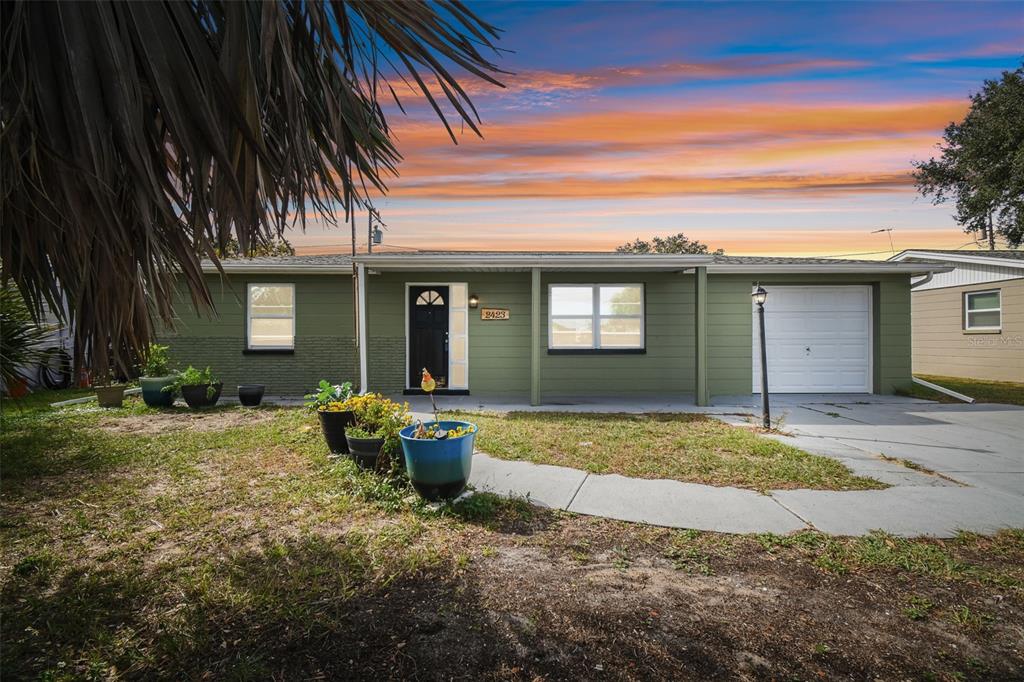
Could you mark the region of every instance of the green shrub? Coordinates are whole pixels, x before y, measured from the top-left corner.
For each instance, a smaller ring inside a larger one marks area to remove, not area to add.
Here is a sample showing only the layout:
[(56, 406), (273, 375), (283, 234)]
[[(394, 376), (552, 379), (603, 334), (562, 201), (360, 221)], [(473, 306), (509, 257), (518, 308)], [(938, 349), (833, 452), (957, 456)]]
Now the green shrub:
[(170, 359), (168, 353), (169, 347), (165, 345), (161, 345), (154, 343), (150, 343), (146, 352), (144, 360), (139, 367), (141, 375), (145, 377), (162, 377), (167, 376), (171, 373), (170, 364)]
[(215, 384), (219, 383), (219, 379), (214, 376), (209, 366), (203, 370), (199, 370), (190, 365), (186, 369), (177, 375), (173, 384), (164, 388), (164, 392), (179, 391), (184, 386), (207, 385), (207, 397), (211, 398), (216, 392)]

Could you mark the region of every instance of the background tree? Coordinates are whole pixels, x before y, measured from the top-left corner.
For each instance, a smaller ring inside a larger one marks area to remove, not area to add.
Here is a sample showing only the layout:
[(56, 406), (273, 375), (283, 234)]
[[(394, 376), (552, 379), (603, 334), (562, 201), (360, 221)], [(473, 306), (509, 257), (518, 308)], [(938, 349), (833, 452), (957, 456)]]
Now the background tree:
[(228, 240), (223, 249), (216, 249), (216, 255), (220, 258), (257, 257), (276, 256), (295, 256), (295, 249), (288, 240), (282, 237), (266, 242), (251, 244), (248, 252), (244, 252), (236, 239), (233, 237)]
[(688, 238), (681, 232), (663, 237), (655, 236), (649, 241), (638, 239), (615, 248), (618, 253), (637, 253), (642, 254), (649, 253), (672, 254), (707, 254), (712, 253), (716, 255), (724, 255), (724, 250), (720, 248), (710, 253), (708, 245)]
[(989, 248), (994, 250), (997, 232), (1012, 247), (1019, 247), (1024, 240), (1024, 67), (1011, 72), (1004, 72), (999, 80), (986, 80), (981, 91), (971, 96), (971, 108), (962, 122), (950, 124), (945, 130), (940, 148), (941, 156), (925, 162), (915, 162), (915, 177), (919, 191), (937, 204), (952, 200), (956, 204), (955, 221), (967, 231), (988, 239)]
[(99, 374), (106, 372), (109, 350), (122, 371), (151, 339), (156, 318), (172, 323), (171, 289), (178, 276), (189, 286), (194, 306), (213, 306), (199, 262), (212, 258), (234, 238), (243, 252), (274, 240), (311, 213), (329, 222), (367, 204), (371, 193), (383, 192), (400, 159), (378, 99), (382, 94), (398, 100), (390, 81), (400, 79), (423, 94), (455, 140), (444, 111), (478, 133), (476, 112), (455, 74), (469, 74), (498, 85), (496, 67), (480, 51), (492, 49), (498, 31), (455, 0), (224, 1), (210, 0), (131, 2), (29, 2), (16, 0), (0, 3), (3, 55), (0, 107), (0, 251), (4, 274), (13, 279), (36, 315), (47, 300), (55, 311), (67, 309), (74, 330), (76, 368), (85, 357)]

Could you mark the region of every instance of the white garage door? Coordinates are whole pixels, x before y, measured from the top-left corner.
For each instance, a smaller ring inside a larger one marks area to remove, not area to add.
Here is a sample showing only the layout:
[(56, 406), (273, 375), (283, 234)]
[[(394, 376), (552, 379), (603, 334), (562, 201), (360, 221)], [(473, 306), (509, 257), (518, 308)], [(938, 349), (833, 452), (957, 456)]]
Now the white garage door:
[[(765, 309), (769, 391), (794, 393), (871, 392), (872, 333), (871, 328), (871, 286), (764, 286), (768, 293)], [(753, 304), (753, 392), (760, 393), (761, 372), (759, 331), (757, 306)]]

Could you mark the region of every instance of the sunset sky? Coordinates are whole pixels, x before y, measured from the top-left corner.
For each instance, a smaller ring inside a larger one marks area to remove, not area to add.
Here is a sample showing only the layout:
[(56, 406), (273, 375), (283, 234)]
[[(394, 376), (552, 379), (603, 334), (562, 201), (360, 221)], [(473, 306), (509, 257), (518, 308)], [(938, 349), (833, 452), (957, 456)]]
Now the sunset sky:
[[(472, 9), (503, 30), (499, 66), (515, 74), (504, 78), (505, 91), (481, 82), (465, 81), (482, 119), (483, 140), (467, 129), (454, 146), (438, 121), (411, 96), (402, 98), (410, 113), (388, 112), (405, 159), (387, 197), (376, 201), (388, 228), (384, 242), (395, 247), (475, 249), (610, 249), (627, 240), (680, 231), (732, 254), (889, 256), (888, 236), (870, 231), (890, 227), (896, 250), (910, 247), (957, 248), (971, 240), (950, 220), (950, 206), (935, 207), (917, 195), (910, 177), (911, 161), (930, 158), (946, 124), (964, 116), (970, 95), (986, 79), (1019, 66), (1024, 52), (1024, 6), (1020, 3), (612, 3), (519, 3), (471, 2)], [(347, 233), (313, 224), (306, 235), (290, 238), (302, 252), (326, 252), (348, 243)]]

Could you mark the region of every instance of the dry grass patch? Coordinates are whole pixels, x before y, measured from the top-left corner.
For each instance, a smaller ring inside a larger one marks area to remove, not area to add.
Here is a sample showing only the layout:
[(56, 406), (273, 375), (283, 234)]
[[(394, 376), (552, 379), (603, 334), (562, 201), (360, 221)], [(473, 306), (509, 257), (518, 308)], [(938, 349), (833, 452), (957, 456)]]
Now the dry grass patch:
[(144, 435), (158, 435), (178, 431), (219, 431), (232, 428), (251, 426), (274, 419), (274, 409), (251, 409), (236, 407), (227, 407), (216, 410), (198, 411), (179, 409), (172, 409), (164, 411), (149, 411), (143, 414), (130, 414), (100, 419), (97, 425), (101, 430), (111, 433), (120, 433)]
[(880, 489), (888, 486), (872, 479), (855, 476), (841, 463), (830, 458), (814, 455), (774, 440), (762, 437), (748, 429), (734, 427), (708, 416), (696, 414), (658, 414), (515, 412), (505, 415), (486, 413), (461, 413), (458, 417), (473, 420), (481, 426), (476, 445), (480, 450), (496, 457), (571, 467), (599, 474), (619, 474), (631, 477), (669, 479), (720, 486), (733, 486), (758, 490), (807, 488), (833, 490), (860, 489)]

